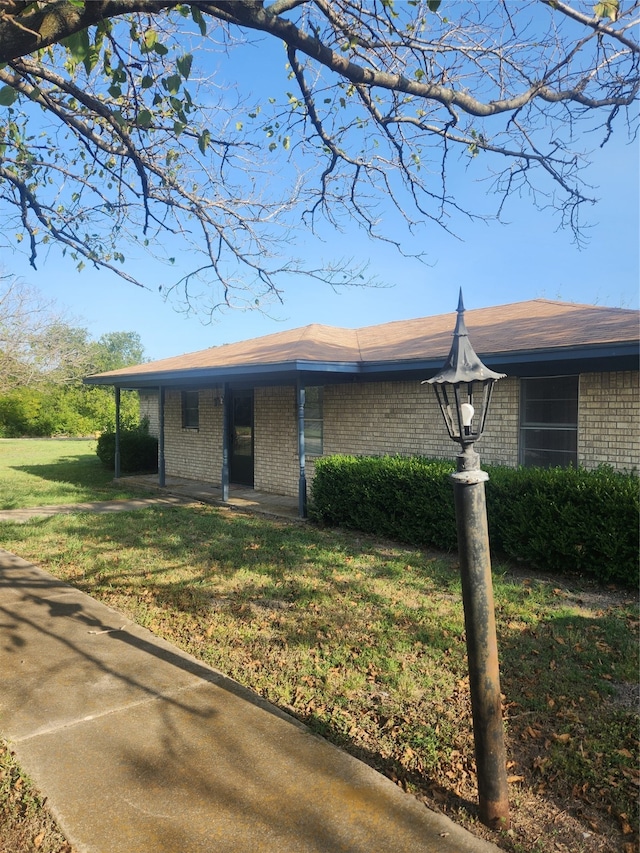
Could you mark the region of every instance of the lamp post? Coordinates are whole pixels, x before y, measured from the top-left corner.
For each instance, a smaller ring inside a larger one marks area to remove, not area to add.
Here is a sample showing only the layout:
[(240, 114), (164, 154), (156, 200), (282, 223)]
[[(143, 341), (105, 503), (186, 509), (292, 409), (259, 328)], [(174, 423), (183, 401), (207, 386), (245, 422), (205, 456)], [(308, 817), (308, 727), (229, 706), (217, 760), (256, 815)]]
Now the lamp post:
[(509, 811), (495, 619), (484, 483), (489, 477), (480, 467), (480, 459), (473, 446), (483, 433), (494, 382), (506, 375), (492, 371), (481, 362), (470, 343), (464, 319), (464, 307), (460, 290), (457, 319), (450, 353), (442, 370), (427, 382), (433, 385), (450, 437), (462, 447), (457, 459), (457, 471), (452, 476), (454, 493), (466, 636), (478, 786), (479, 812), (481, 822), (494, 829), (509, 829)]

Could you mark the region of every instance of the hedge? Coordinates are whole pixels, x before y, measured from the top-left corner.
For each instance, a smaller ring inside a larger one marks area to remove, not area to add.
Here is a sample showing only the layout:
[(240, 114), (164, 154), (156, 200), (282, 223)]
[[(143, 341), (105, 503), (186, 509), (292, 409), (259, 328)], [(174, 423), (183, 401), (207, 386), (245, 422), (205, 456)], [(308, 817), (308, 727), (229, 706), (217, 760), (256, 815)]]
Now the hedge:
[[(120, 431), (120, 468), (122, 473), (155, 473), (158, 469), (158, 440), (153, 436), (149, 435), (147, 423), (143, 423), (140, 427)], [(96, 452), (100, 460), (107, 468), (115, 471), (115, 432), (103, 432), (98, 440)]]
[[(543, 570), (589, 574), (601, 581), (637, 585), (639, 580), (638, 547), (638, 521), (640, 510), (640, 481), (635, 474), (621, 474), (605, 466), (594, 471), (573, 468), (561, 469), (512, 468), (485, 466), (490, 478), (486, 485), (487, 509), (492, 549)], [(455, 469), (454, 462), (416, 457), (372, 457), (332, 456), (317, 460), (310, 504), (310, 516), (320, 522), (377, 534), (411, 544), (453, 551), (457, 548), (453, 491), (449, 476)]]

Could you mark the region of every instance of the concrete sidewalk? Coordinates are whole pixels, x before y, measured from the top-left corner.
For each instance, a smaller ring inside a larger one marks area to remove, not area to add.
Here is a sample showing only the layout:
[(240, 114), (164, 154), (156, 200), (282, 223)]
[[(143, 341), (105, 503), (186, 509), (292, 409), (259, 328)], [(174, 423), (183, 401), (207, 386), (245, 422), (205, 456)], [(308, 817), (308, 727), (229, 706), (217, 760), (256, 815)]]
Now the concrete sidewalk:
[(34, 518), (41, 517), (49, 517), (62, 514), (74, 514), (82, 512), (90, 512), (99, 514), (139, 510), (156, 505), (187, 505), (194, 502), (189, 497), (176, 495), (168, 495), (90, 502), (83, 502), (68, 504), (51, 505), (4, 510), (0, 510), (0, 522), (7, 521), (18, 523), (24, 523)]
[(431, 811), (374, 770), (310, 733), (305, 727), (228, 678), (158, 638), (125, 617), (14, 555), (0, 550), (0, 734), (9, 742), (20, 764), (40, 789), (69, 841), (81, 853), (322, 853), (497, 853), (498, 847), (477, 839), (447, 819)]

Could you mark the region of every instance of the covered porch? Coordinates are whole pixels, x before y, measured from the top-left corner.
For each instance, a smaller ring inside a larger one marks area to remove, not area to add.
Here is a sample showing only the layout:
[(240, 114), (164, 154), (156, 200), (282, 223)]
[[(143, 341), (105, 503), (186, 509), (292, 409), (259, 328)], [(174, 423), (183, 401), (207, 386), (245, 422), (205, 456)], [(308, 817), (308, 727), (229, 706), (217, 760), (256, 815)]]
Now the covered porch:
[(280, 518), (300, 520), (298, 498), (260, 492), (246, 486), (228, 485), (228, 498), (225, 502), (221, 496), (222, 492), (221, 485), (173, 476), (166, 476), (164, 488), (158, 485), (158, 474), (149, 474), (145, 475), (133, 475), (120, 478), (120, 482), (137, 486), (146, 490), (181, 496), (205, 503)]

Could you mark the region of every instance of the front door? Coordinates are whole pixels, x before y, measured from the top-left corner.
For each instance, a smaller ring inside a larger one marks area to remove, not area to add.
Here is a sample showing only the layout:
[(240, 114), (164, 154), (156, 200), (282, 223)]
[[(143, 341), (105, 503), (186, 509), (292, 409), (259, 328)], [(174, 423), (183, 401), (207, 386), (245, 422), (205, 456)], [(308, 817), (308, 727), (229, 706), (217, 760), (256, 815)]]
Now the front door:
[(250, 486), (254, 486), (254, 472), (253, 405), (254, 399), (252, 391), (232, 391), (230, 411), (230, 428), (229, 432), (230, 448), (229, 458), (230, 462), (229, 474), (231, 483)]

